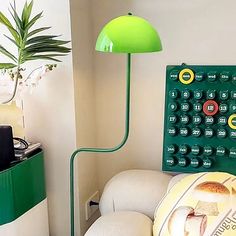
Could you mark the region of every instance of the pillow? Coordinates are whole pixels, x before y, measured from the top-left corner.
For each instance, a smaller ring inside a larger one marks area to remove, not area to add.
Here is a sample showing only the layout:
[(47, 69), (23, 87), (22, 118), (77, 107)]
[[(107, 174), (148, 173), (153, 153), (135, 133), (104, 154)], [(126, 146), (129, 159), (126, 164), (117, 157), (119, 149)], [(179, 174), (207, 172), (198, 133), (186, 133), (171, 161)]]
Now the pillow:
[(228, 236), (236, 235), (236, 177), (227, 173), (215, 172), (208, 173), (201, 173), (189, 175), (185, 177), (175, 184), (161, 201), (156, 210), (153, 231), (154, 236)]
[(152, 223), (151, 219), (143, 214), (137, 212), (131, 211), (118, 211), (120, 212), (115, 212), (106, 214), (102, 216), (98, 219), (95, 222), (89, 229), (84, 236), (151, 236), (152, 234)]

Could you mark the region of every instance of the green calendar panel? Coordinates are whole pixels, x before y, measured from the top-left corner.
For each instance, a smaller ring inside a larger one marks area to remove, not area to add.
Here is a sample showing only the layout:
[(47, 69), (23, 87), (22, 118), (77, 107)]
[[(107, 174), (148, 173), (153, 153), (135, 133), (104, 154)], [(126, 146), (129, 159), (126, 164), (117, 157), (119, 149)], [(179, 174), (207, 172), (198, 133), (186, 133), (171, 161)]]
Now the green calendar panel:
[(186, 65), (184, 64), (179, 66), (167, 66), (166, 75), (165, 121), (164, 128), (164, 139), (162, 168), (164, 171), (188, 173), (211, 171), (223, 171), (236, 175), (236, 66), (226, 66)]

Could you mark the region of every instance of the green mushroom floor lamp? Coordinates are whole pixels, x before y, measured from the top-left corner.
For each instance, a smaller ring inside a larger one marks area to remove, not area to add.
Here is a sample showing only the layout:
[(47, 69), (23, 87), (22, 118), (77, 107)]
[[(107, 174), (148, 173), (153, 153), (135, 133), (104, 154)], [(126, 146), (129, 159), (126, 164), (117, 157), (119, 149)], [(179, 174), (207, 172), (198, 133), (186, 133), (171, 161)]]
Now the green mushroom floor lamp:
[(75, 160), (79, 153), (83, 152), (100, 153), (109, 153), (114, 152), (118, 150), (123, 147), (127, 140), (129, 135), (130, 106), (130, 89), (131, 67), (131, 53), (144, 53), (161, 51), (162, 49), (160, 38), (157, 32), (149, 22), (142, 18), (133, 15), (130, 13), (127, 15), (118, 17), (109, 22), (102, 30), (99, 35), (96, 44), (96, 50), (102, 52), (123, 53), (127, 53), (127, 71), (126, 94), (126, 107), (125, 132), (124, 137), (120, 144), (114, 147), (110, 148), (81, 148), (76, 150), (72, 155), (70, 161), (70, 196), (71, 218), (71, 236), (75, 236), (75, 221), (74, 186), (74, 166)]

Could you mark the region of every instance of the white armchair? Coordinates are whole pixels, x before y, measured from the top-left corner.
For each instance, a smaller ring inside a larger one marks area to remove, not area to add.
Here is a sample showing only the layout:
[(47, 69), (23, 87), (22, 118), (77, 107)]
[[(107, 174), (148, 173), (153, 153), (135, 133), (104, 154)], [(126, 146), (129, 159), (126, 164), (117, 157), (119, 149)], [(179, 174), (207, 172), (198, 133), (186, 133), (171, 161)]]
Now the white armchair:
[(144, 170), (128, 170), (120, 173), (112, 178), (106, 185), (100, 201), (100, 207), (101, 217), (90, 227), (85, 236), (152, 236), (152, 231), (154, 212), (156, 207), (166, 192), (169, 183), (171, 179), (171, 176), (158, 171)]

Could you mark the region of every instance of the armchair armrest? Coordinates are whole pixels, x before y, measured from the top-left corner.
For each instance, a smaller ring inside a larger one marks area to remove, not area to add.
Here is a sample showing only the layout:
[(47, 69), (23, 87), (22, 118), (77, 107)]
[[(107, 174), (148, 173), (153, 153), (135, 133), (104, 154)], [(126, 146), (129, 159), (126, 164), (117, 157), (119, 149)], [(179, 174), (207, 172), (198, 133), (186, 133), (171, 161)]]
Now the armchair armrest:
[(155, 209), (159, 202), (162, 198), (166, 192), (171, 176), (158, 171), (144, 170), (128, 170), (120, 173), (113, 177), (106, 185), (100, 201), (100, 210), (102, 215), (113, 212), (120, 211), (134, 211), (142, 213), (149, 217), (153, 219)]

